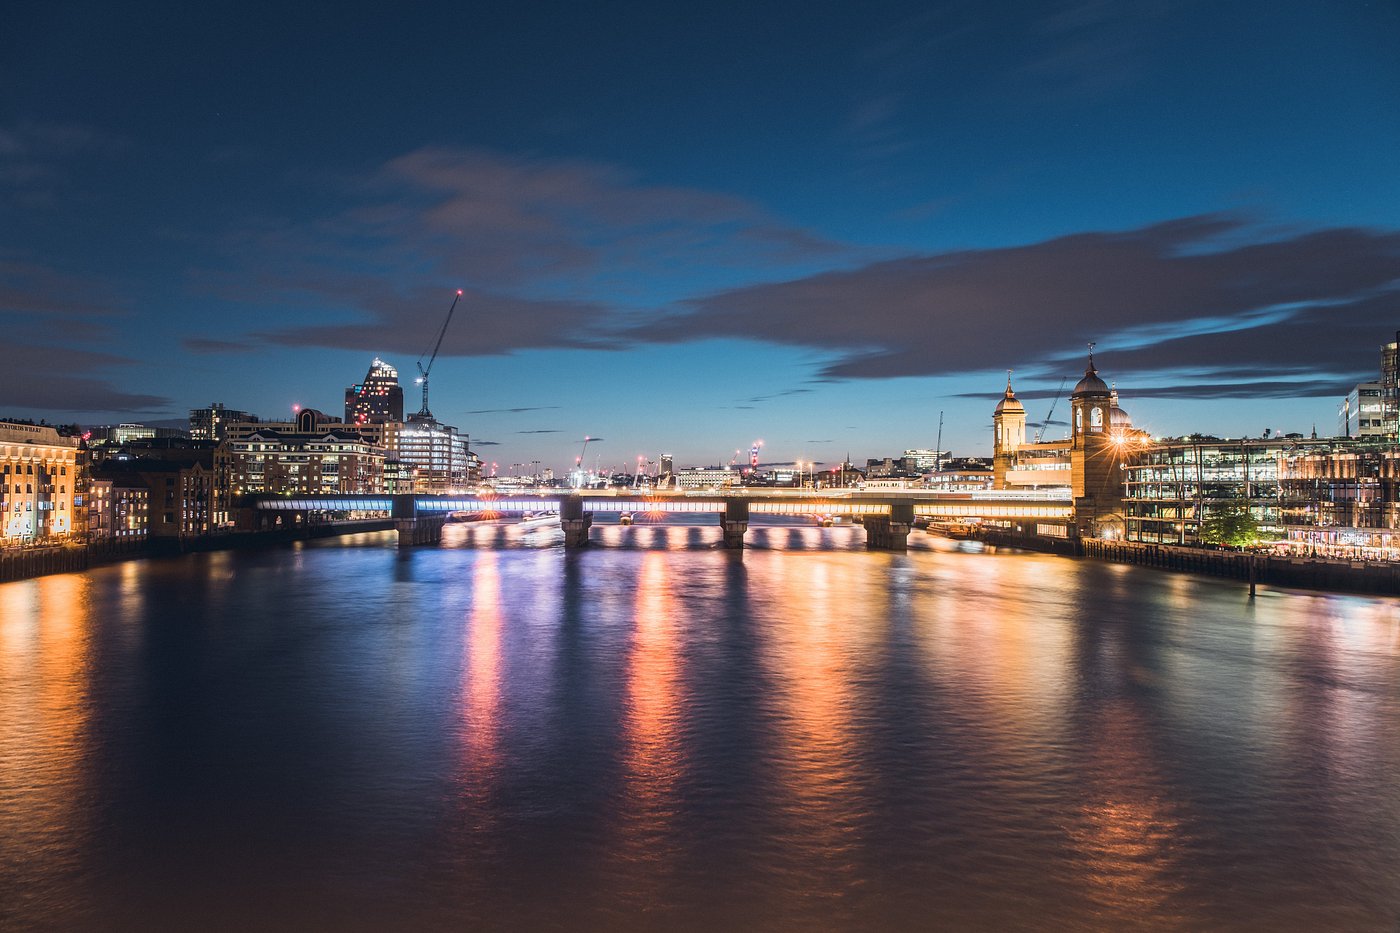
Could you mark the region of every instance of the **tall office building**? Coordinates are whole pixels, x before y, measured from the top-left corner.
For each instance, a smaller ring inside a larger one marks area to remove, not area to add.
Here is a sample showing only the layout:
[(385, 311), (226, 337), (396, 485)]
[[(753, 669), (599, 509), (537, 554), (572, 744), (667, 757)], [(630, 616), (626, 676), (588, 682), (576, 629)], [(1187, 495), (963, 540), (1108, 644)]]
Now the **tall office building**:
[(1343, 401), (1339, 411), (1339, 437), (1384, 440), (1394, 428), (1388, 430), (1385, 418), (1385, 386), (1379, 382), (1367, 382), (1356, 385)]
[(1395, 341), (1382, 345), (1381, 383), (1384, 431), (1385, 436), (1393, 440), (1400, 438), (1400, 332), (1397, 332)]
[(441, 493), (458, 492), (480, 480), (480, 462), (469, 449), (467, 437), (458, 433), (455, 427), (441, 423), (431, 416), (414, 414), (404, 423), (397, 436), (397, 459), (412, 471), (414, 491), (422, 493)]
[(345, 388), (345, 424), (363, 424), (393, 422), (402, 422), (404, 409), (403, 390), (398, 381), (398, 373), (395, 368), (376, 357), (373, 361), (363, 382)]

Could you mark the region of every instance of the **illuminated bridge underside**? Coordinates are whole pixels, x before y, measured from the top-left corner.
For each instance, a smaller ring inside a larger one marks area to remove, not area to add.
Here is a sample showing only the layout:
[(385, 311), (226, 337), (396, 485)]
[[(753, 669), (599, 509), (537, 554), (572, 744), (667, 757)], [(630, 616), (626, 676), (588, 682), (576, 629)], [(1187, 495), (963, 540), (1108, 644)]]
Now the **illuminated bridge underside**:
[[(913, 499), (903, 496), (821, 497), (765, 496), (761, 494), (740, 496), (631, 498), (599, 496), (578, 496), (583, 513), (626, 512), (673, 514), (723, 514), (730, 503), (746, 503), (750, 515), (801, 516), (824, 515), (864, 516), (869, 515), (889, 515), (893, 506), (912, 507), (913, 514), (939, 521), (1035, 519), (1066, 522), (1072, 518), (1072, 505), (1064, 499), (1043, 499), (961, 496)], [(413, 495), (414, 514), (440, 514), (452, 512), (488, 512), (511, 514), (559, 510), (573, 496), (525, 496), (504, 498)], [(312, 497), (256, 497), (251, 505), (259, 510), (304, 511), (378, 512), (389, 513), (394, 509), (394, 496), (358, 496)]]

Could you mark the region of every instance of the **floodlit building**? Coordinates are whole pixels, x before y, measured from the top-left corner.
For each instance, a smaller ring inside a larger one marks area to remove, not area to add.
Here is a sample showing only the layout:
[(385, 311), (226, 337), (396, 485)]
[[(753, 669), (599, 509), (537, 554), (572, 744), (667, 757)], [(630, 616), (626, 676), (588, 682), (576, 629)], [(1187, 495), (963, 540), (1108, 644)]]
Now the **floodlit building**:
[(686, 467), (675, 473), (681, 489), (707, 489), (738, 485), (741, 478), (738, 471), (724, 466)]
[(60, 435), (53, 426), (0, 421), (0, 546), (80, 535), (86, 523), (86, 516), (77, 514), (86, 510), (79, 439)]
[(1009, 378), (1003, 395), (993, 412), (993, 484), (995, 489), (1044, 492), (1048, 495), (1068, 493), (1074, 501), (1080, 535), (1122, 534), (1124, 521), (1121, 505), (1124, 494), (1123, 464), (1148, 441), (1146, 433), (1134, 427), (1130, 417), (1120, 404), (1117, 391), (1099, 377), (1091, 351), (1085, 372), (1071, 394), (1070, 437), (1064, 440), (1027, 442), (1025, 406), (1017, 399)]

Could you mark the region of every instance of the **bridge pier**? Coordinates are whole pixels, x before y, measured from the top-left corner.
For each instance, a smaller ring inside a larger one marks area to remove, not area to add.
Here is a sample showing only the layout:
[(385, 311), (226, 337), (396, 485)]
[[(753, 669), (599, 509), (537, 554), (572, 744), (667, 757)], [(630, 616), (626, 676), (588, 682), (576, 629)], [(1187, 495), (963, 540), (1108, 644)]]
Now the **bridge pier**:
[(392, 497), (392, 506), (391, 515), (397, 535), (397, 545), (401, 548), (425, 544), (440, 543), (446, 515), (429, 515), (421, 516), (417, 514), (416, 502), (414, 494), (397, 494)]
[(576, 549), (586, 546), (589, 542), (589, 532), (592, 522), (592, 514), (584, 512), (582, 500), (576, 497), (571, 497), (562, 500), (560, 504), (560, 518), (565, 537), (565, 549)]
[(732, 500), (725, 503), (725, 510), (720, 517), (720, 523), (723, 534), (723, 545), (726, 549), (741, 550), (745, 547), (744, 541), (749, 522), (749, 502), (742, 500)]
[(886, 550), (900, 552), (907, 551), (908, 546), (907, 539), (914, 522), (913, 504), (909, 502), (897, 502), (891, 504), (889, 515), (868, 515), (863, 518), (866, 535), (866, 545), (868, 550)]

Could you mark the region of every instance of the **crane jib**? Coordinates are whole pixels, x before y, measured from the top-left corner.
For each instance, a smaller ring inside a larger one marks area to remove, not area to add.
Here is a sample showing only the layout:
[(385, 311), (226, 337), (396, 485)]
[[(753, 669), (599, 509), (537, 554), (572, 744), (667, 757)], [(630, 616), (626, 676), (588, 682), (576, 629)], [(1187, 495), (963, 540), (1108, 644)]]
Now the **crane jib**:
[(456, 293), (434, 344), (426, 368), (423, 364), (423, 359), (421, 355), (416, 364), (420, 374), (419, 381), (422, 387), (422, 407), (419, 414), (426, 416), (431, 414), (428, 407), (428, 383), (429, 375), (439, 352), (457, 305), (462, 296), (462, 292), (459, 288)]

